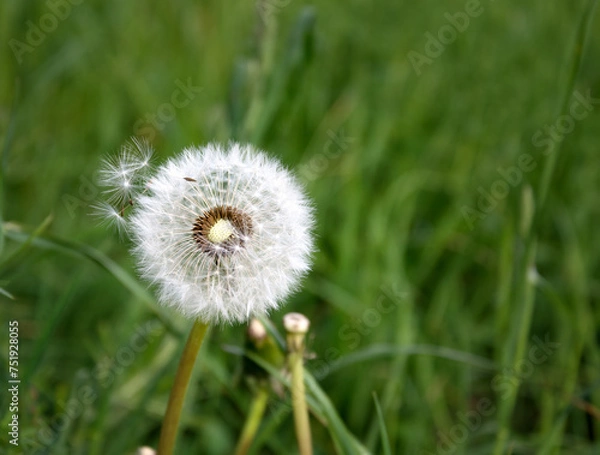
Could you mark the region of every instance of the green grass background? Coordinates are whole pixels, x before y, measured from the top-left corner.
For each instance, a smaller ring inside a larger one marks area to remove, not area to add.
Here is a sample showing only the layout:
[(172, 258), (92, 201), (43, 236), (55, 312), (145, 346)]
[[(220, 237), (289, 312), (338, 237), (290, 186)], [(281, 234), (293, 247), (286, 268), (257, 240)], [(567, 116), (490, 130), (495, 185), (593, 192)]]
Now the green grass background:
[[(27, 42), (27, 31), (51, 12), (50, 2), (8, 0), (0, 3), (0, 124), (2, 162), (0, 287), (15, 298), (1, 297), (3, 391), (7, 372), (8, 320), (20, 321), (20, 448), (9, 453), (124, 454), (144, 444), (155, 446), (176, 364), (190, 322), (157, 307), (145, 284), (137, 280), (126, 242), (88, 215), (99, 191), (92, 183), (102, 156), (113, 153), (133, 135), (148, 134), (161, 161), (188, 145), (232, 139), (253, 142), (298, 171), (318, 209), (318, 254), (304, 288), (270, 317), (280, 331), (283, 313), (300, 310), (312, 320), (307, 366), (331, 400), (347, 429), (373, 453), (385, 453), (384, 434), (393, 454), (600, 454), (600, 310), (599, 173), (600, 107), (597, 103), (548, 156), (531, 142), (536, 130), (554, 124), (575, 91), (600, 97), (600, 19), (587, 9), (591, 2), (481, 1), (483, 12), (417, 75), (406, 56), (412, 50), (425, 53), (426, 32), (437, 34), (449, 14), (465, 10), (466, 1), (319, 1), (312, 5), (296, 0), (264, 2), (208, 1), (137, 2), (84, 0), (73, 6), (46, 36), (18, 59), (8, 43)], [(229, 351), (244, 344), (244, 326), (216, 328), (202, 351), (184, 413), (178, 453), (230, 454), (249, 406), (250, 394), (241, 375), (242, 357)], [(288, 399), (273, 395), (253, 453), (286, 454), (297, 451)], [(468, 223), (463, 208), (477, 208), (481, 188), (488, 192), (501, 177), (497, 169), (516, 166), (524, 153), (535, 163), (484, 218)], [(140, 119), (166, 108), (180, 80), (202, 88), (160, 128), (141, 127)], [(326, 421), (312, 420), (316, 454), (336, 453)], [(2, 392), (0, 445), (7, 448), (8, 400)], [(149, 332), (147, 346), (129, 358), (138, 330)], [(544, 358), (534, 349), (537, 338), (555, 343)], [(591, 21), (585, 41), (577, 37), (582, 22)], [(385, 425), (379, 423), (373, 392), (377, 397)]]

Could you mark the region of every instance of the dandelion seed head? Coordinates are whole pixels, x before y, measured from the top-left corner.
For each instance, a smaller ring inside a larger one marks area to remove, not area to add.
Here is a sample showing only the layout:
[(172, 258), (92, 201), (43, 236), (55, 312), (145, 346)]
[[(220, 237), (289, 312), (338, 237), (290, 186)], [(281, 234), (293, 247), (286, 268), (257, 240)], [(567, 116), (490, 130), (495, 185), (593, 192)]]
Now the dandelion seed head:
[(147, 186), (147, 192), (137, 199), (130, 220), (135, 254), (138, 259), (142, 275), (157, 285), (161, 302), (178, 309), (187, 316), (198, 318), (211, 323), (242, 321), (276, 308), (297, 286), (310, 267), (312, 249), (313, 210), (299, 183), (281, 164), (249, 146), (234, 144), (224, 147), (212, 144), (201, 148), (189, 148), (160, 167)]

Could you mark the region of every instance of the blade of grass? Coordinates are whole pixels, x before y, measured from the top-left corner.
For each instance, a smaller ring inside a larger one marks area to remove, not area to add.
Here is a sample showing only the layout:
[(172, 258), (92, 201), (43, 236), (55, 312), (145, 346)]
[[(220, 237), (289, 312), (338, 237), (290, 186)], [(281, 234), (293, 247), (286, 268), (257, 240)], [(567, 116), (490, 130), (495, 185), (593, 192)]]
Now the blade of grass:
[(0, 158), (0, 254), (1, 256), (4, 248), (4, 223), (3, 219), (4, 213), (4, 180), (5, 176), (4, 171), (7, 167), (8, 155), (14, 135), (16, 120), (16, 115), (20, 91), (20, 84), (18, 78), (15, 82), (14, 94), (10, 117)]
[[(278, 110), (286, 100), (286, 92), (306, 68), (309, 58), (307, 45), (313, 38), (316, 15), (314, 8), (306, 6), (301, 12), (290, 35), (284, 60), (279, 68), (271, 68), (269, 60), (263, 61), (264, 71), (268, 70), (271, 74), (263, 74), (263, 80), (258, 84), (270, 84), (269, 89), (263, 93), (258, 92), (249, 109), (244, 125), (244, 138), (249, 139), (254, 143), (259, 143), (264, 140), (264, 137), (277, 114)], [(272, 43), (265, 43), (266, 50), (270, 52), (274, 50), (269, 48)], [(272, 23), (268, 26), (272, 28), (276, 25)], [(271, 37), (266, 41), (274, 39)], [(267, 53), (264, 57), (269, 57)], [(275, 32), (271, 29), (270, 33)]]
[[(149, 308), (164, 325), (168, 331), (179, 338), (183, 336), (183, 332), (176, 326), (162, 309), (157, 305), (155, 300), (148, 290), (143, 286), (120, 266), (98, 250), (80, 243), (48, 236), (38, 236), (31, 239), (31, 244), (39, 248), (63, 253), (87, 259), (96, 264), (109, 273), (127, 289), (138, 298), (147, 304)], [(5, 229), (6, 237), (17, 242), (24, 242), (31, 237), (24, 232), (20, 226), (13, 223), (5, 223)]]
[[(594, 17), (594, 12), (597, 4), (597, 0), (588, 0), (582, 12), (571, 53), (572, 57), (568, 78), (559, 106), (556, 118), (564, 114), (569, 114), (570, 107), (569, 102), (573, 93), (583, 58), (585, 47)], [(537, 202), (539, 209), (538, 214), (542, 212), (556, 165), (558, 155), (561, 145), (564, 141), (552, 142), (552, 148), (544, 165), (540, 182), (537, 198)]]
[(15, 299), (14, 296), (5, 289), (1, 287), (0, 288), (0, 294), (1, 294), (10, 299), (13, 300)]
[(510, 422), (519, 389), (519, 379), (516, 374), (519, 370), (519, 365), (525, 357), (526, 346), (532, 319), (535, 301), (535, 282), (533, 272), (535, 265), (536, 248), (537, 244), (535, 240), (527, 245), (525, 254), (524, 263), (519, 284), (517, 297), (515, 300), (521, 307), (515, 312), (511, 326), (512, 329), (506, 346), (505, 357), (512, 373), (510, 382), (511, 386), (507, 390), (499, 404), (499, 410), (498, 417), (500, 428), (497, 434), (496, 443), (494, 454), (499, 455), (504, 454), (510, 434)]
[[(578, 392), (578, 380), (580, 373), (580, 366), (583, 360), (586, 343), (591, 346), (595, 346), (595, 333), (591, 305), (592, 298), (589, 294), (590, 285), (585, 273), (584, 249), (577, 237), (574, 222), (569, 219), (568, 213), (564, 213), (560, 218), (563, 225), (563, 239), (561, 243), (565, 246), (565, 264), (574, 290), (573, 297), (569, 303), (571, 316), (564, 321), (569, 321), (573, 335), (570, 337), (569, 344), (563, 348), (568, 353), (565, 357), (565, 369), (559, 405), (565, 408), (569, 408)], [(549, 431), (550, 437), (545, 438), (544, 442), (538, 453), (542, 455), (549, 455), (559, 449), (562, 445), (566, 422), (566, 417), (561, 416), (554, 421), (553, 428)]]
[(339, 453), (344, 454), (369, 454), (368, 450), (357, 440), (355, 436), (351, 434), (339, 416), (333, 404), (314, 378), (310, 373), (305, 372), (305, 384), (308, 392), (320, 405), (323, 411), (326, 421), (328, 422), (331, 434), (338, 448)]
[(425, 355), (438, 357), (458, 362), (464, 363), (471, 366), (487, 370), (493, 371), (497, 370), (496, 365), (487, 359), (473, 354), (463, 352), (442, 346), (426, 345), (419, 345), (399, 346), (391, 344), (377, 344), (344, 356), (329, 364), (326, 374), (320, 378), (324, 377), (340, 369), (362, 362), (374, 360), (381, 358), (411, 355)]
[(379, 424), (383, 454), (386, 455), (390, 455), (392, 454), (390, 445), (386, 426), (382, 410), (377, 397), (377, 393), (373, 392), (373, 398), (376, 409)]
[(53, 219), (53, 215), (49, 214), (35, 230), (21, 243), (19, 247), (0, 263), (0, 273), (2, 273), (3, 269), (8, 269), (12, 265), (16, 263), (19, 259), (31, 246), (34, 240), (45, 232), (50, 225)]
[(40, 334), (36, 335), (31, 351), (25, 375), (22, 381), (25, 388), (30, 380), (34, 376), (42, 362), (43, 355), (47, 352), (47, 348), (50, 344), (52, 335), (65, 312), (68, 306), (72, 301), (77, 285), (78, 287), (79, 277), (85, 272), (79, 272), (70, 283), (70, 284), (64, 291), (59, 299), (55, 303), (53, 302), (51, 313), (44, 315), (43, 319), (44, 323), (39, 325), (42, 329)]

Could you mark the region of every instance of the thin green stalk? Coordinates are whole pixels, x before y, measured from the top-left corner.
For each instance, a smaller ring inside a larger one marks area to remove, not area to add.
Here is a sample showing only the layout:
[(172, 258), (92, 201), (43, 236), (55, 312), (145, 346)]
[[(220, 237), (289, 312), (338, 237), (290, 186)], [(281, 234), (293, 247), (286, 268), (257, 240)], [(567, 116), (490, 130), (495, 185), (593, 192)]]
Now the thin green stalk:
[[(584, 50), (594, 16), (595, 8), (597, 4), (597, 0), (588, 0), (583, 10), (581, 17), (572, 51), (573, 55), (567, 82), (561, 101), (559, 105), (558, 114), (567, 114), (570, 106), (569, 102), (573, 93), (583, 58)], [(553, 143), (552, 149), (546, 161), (543, 169), (537, 199), (539, 210), (538, 214), (542, 211), (554, 172), (556, 165), (558, 153), (562, 142), (557, 143)]]
[(19, 106), (20, 90), (20, 79), (15, 79), (14, 95), (8, 125), (6, 129), (5, 138), (0, 155), (0, 255), (2, 255), (5, 242), (4, 223), (3, 219), (4, 213), (4, 181), (5, 177), (4, 172), (6, 168), (8, 160), (8, 155), (13, 142), (16, 125), (17, 111), (17, 107)]
[(259, 56), (259, 73), (246, 116), (244, 120), (243, 133), (245, 138), (252, 138), (256, 131), (260, 116), (263, 112), (266, 99), (267, 89), (267, 84), (273, 70), (277, 40), (278, 11), (268, 10), (272, 6), (266, 1), (259, 2), (259, 10), (263, 12), (260, 18), (262, 26), (261, 30)]
[(497, 434), (494, 455), (503, 455), (510, 435), (510, 422), (520, 384), (520, 380), (515, 373), (519, 371), (519, 366), (525, 357), (525, 353), (535, 304), (535, 284), (532, 275), (535, 266), (536, 248), (536, 243), (534, 239), (526, 246), (524, 269), (522, 273), (517, 301), (520, 305), (520, 311), (517, 312), (513, 322), (514, 331), (510, 346), (512, 348), (507, 357), (509, 361), (509, 370), (513, 376), (509, 378), (511, 387), (506, 389), (506, 393), (500, 397), (499, 412), (499, 430)]
[(312, 455), (312, 446), (310, 426), (308, 412), (305, 397), (305, 391), (303, 365), (304, 349), (304, 335), (297, 335), (295, 334), (288, 337), (296, 339), (287, 341), (289, 346), (294, 346), (290, 352), (289, 357), (289, 366), (292, 377), (291, 388), (293, 409), (295, 426), (299, 449), (301, 455)]
[(385, 419), (379, 401), (375, 392), (373, 392), (373, 397), (374, 401), (380, 429), (381, 444), (384, 455), (391, 455), (392, 453), (387, 430), (385, 423)]
[(303, 315), (299, 313), (288, 313), (284, 318), (284, 326), (287, 332), (288, 362), (288, 366), (291, 373), (291, 385), (292, 401), (296, 434), (301, 455), (312, 455), (312, 447), (311, 434), (308, 411), (305, 394), (304, 372), (303, 368), (305, 344), (305, 336), (309, 329), (310, 321)]
[(181, 412), (185, 396), (196, 358), (209, 326), (197, 320), (192, 328), (181, 357), (170, 396), (161, 431), (157, 455), (173, 455)]
[(235, 455), (245, 455), (248, 451), (256, 435), (257, 430), (262, 420), (268, 400), (269, 394), (268, 387), (266, 384), (258, 387), (257, 391), (253, 398), (252, 403), (237, 445), (235, 451)]

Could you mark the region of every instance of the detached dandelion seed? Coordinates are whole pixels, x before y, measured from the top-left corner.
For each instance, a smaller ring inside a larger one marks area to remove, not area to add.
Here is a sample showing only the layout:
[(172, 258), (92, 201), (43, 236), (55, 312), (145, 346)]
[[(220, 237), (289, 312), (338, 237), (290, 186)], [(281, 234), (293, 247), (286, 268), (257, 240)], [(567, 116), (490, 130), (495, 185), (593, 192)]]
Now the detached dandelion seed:
[(102, 223), (106, 225), (115, 227), (118, 232), (121, 233), (126, 230), (126, 220), (124, 217), (123, 208), (117, 208), (106, 202), (99, 202), (93, 205), (94, 215), (100, 219)]
[(144, 190), (146, 181), (150, 172), (152, 171), (152, 165), (151, 161), (153, 150), (145, 141), (141, 141), (137, 139), (133, 139), (123, 146), (119, 154), (114, 157), (110, 157), (105, 159), (99, 172), (98, 184), (106, 188), (103, 193), (106, 197), (109, 204), (122, 207), (126, 206), (128, 202), (134, 199)]

